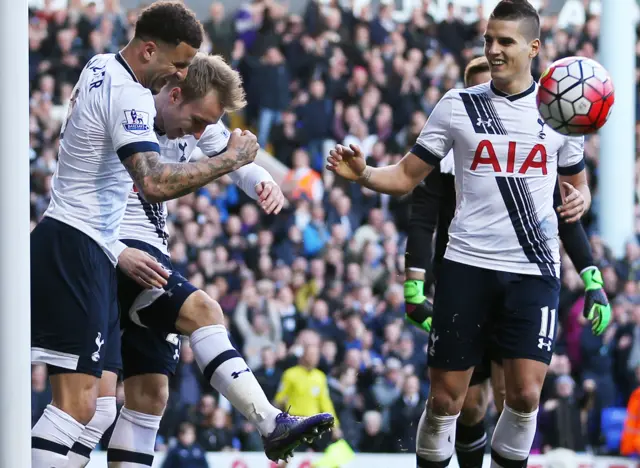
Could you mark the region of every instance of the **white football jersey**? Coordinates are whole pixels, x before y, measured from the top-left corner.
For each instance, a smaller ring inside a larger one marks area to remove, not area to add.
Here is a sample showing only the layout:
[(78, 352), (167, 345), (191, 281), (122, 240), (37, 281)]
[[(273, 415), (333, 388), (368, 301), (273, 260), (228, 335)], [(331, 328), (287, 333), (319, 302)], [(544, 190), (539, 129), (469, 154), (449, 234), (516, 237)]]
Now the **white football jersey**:
[(52, 179), (50, 204), (44, 215), (68, 224), (94, 239), (103, 249), (113, 263), (117, 264), (117, 258), (112, 249), (117, 240), (120, 223), (124, 215), (127, 197), (132, 181), (122, 161), (138, 152), (159, 151), (158, 143), (153, 127), (156, 110), (151, 92), (138, 83), (131, 69), (119, 54), (104, 54), (93, 57), (85, 67), (72, 93), (68, 114), (61, 131), (57, 169)]
[[(129, 239), (141, 241), (151, 245), (158, 249), (165, 255), (169, 256), (168, 247), (169, 232), (166, 223), (168, 211), (166, 203), (148, 203), (132, 184), (129, 192), (124, 219), (121, 224), (120, 239)], [(189, 134), (182, 138), (170, 140), (162, 133), (157, 133), (160, 146), (161, 161), (167, 163), (189, 162), (198, 148), (207, 156), (213, 157), (225, 151), (229, 139), (230, 133), (222, 122), (207, 126), (199, 140)], [(255, 187), (259, 182), (274, 181), (269, 173), (258, 165), (251, 163), (234, 172), (228, 174), (239, 187), (252, 198), (256, 199)]]
[(525, 274), (559, 276), (559, 245), (557, 219), (553, 204), (553, 195), (557, 173), (568, 175), (576, 174), (584, 168), (583, 152), (584, 138), (563, 136), (546, 126), (539, 116), (536, 104), (536, 83), (520, 94), (508, 96), (498, 90), (489, 82), (472, 88), (449, 90), (437, 105), (424, 127), (411, 152), (432, 165), (436, 165), (452, 149), (454, 159), (456, 194), (456, 213), (449, 230), (449, 241), (445, 256), (449, 260), (484, 268)]

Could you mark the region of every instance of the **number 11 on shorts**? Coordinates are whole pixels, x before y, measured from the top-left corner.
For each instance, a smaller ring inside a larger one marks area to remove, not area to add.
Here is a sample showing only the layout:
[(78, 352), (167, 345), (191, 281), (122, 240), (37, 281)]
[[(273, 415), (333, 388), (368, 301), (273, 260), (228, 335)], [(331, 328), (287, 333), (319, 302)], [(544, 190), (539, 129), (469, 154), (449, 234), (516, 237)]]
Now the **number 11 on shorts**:
[(541, 349), (546, 348), (548, 352), (551, 352), (551, 347), (553, 340), (555, 331), (556, 309), (550, 309), (546, 306), (541, 308), (541, 318), (538, 344), (538, 348)]

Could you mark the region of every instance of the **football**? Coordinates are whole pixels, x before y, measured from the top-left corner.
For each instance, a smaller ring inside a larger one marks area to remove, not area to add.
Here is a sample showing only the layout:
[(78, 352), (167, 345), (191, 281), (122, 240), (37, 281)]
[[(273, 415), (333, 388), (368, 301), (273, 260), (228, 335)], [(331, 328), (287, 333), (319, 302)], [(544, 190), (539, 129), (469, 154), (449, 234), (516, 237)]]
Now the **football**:
[(540, 79), (537, 95), (537, 104), (540, 115), (547, 125), (561, 134), (575, 136), (591, 134), (599, 130), (606, 122), (611, 112), (614, 102), (614, 88), (612, 80), (605, 68), (594, 60), (584, 57), (567, 57), (554, 62), (543, 74)]

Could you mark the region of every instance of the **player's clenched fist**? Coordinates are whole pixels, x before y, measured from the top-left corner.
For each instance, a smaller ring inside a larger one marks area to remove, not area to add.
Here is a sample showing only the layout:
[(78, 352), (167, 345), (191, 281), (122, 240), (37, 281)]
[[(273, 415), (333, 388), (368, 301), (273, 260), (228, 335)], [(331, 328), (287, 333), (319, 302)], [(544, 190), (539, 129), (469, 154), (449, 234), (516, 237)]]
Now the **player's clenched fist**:
[(228, 143), (227, 150), (235, 152), (236, 156), (237, 165), (236, 169), (241, 167), (254, 161), (260, 147), (257, 141), (257, 138), (254, 134), (247, 130), (234, 129), (231, 134)]
[(334, 149), (330, 151), (330, 155), (327, 159), (327, 169), (348, 180), (356, 181), (363, 177), (366, 177), (365, 170), (367, 166), (364, 154), (358, 146), (351, 144), (348, 148), (338, 144)]

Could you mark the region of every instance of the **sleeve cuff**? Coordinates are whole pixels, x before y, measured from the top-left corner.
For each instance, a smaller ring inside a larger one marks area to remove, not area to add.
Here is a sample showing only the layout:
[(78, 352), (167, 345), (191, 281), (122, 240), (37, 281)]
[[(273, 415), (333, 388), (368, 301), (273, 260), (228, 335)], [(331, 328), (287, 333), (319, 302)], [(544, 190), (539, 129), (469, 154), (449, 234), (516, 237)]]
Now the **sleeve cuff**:
[(112, 251), (116, 258), (118, 259), (120, 255), (128, 246), (122, 242), (120, 241), (116, 241), (112, 249)]
[(224, 148), (217, 152), (213, 154), (207, 156), (210, 158), (217, 156), (227, 151), (228, 147), (229, 146), (225, 146)]
[(585, 169), (585, 163), (584, 158), (577, 163), (573, 165), (565, 167), (558, 166), (558, 174), (565, 176), (571, 176), (579, 173)]
[(442, 158), (438, 156), (430, 150), (416, 143), (411, 149), (410, 152), (418, 157), (426, 163), (433, 166), (438, 166)]
[(143, 141), (138, 142), (133, 142), (125, 145), (118, 149), (117, 152), (119, 158), (122, 162), (126, 159), (134, 154), (138, 153), (147, 152), (153, 152), (160, 153), (160, 148), (158, 142)]

